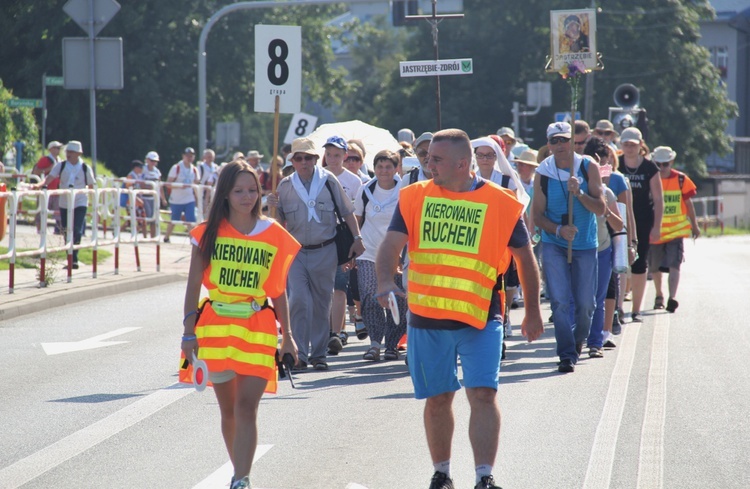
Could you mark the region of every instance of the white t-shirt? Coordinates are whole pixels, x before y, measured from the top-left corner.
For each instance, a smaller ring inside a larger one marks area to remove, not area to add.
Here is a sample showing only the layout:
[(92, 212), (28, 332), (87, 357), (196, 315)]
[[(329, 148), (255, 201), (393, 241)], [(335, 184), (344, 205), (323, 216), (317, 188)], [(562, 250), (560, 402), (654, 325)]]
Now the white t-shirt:
[(217, 178), (217, 172), (218, 166), (214, 163), (209, 164), (204, 161), (201, 161), (198, 168), (200, 177), (200, 183), (204, 185), (215, 185)]
[[(192, 184), (198, 182), (198, 175), (197, 168), (191, 164), (189, 167), (186, 167), (182, 161), (181, 161), (172, 166), (168, 175), (168, 179), (174, 179), (174, 183)], [(171, 190), (169, 202), (173, 204), (187, 204), (195, 201), (195, 195), (194, 190), (190, 187), (185, 187), (181, 188), (173, 187)]]
[[(65, 168), (62, 169), (62, 162), (57, 163), (50, 172), (51, 178), (60, 177), (59, 189), (68, 189), (71, 185), (76, 189), (82, 189), (86, 188), (87, 184), (93, 187), (97, 184), (90, 166), (86, 165), (86, 170), (84, 173), (83, 163), (80, 158), (77, 163), (73, 164), (68, 161), (65, 162)], [(74, 208), (79, 207), (86, 207), (88, 204), (88, 197), (86, 193), (79, 193), (74, 196)], [(68, 203), (67, 196), (61, 196), (59, 206), (62, 208), (68, 208)]]
[[(157, 183), (157, 186), (152, 190), (156, 190), (158, 195), (159, 190), (158, 183), (161, 179), (162, 175), (160, 171), (155, 165), (153, 169), (149, 169), (148, 165), (145, 165), (142, 172), (143, 180)], [(148, 194), (144, 194), (140, 197), (152, 200), (154, 197)], [(152, 189), (151, 186), (144, 186), (144, 188)]]
[(354, 201), (356, 197), (358, 191), (362, 185), (362, 181), (359, 177), (348, 170), (343, 168), (342, 174), (336, 176), (343, 188), (345, 193), (350, 200)]
[(385, 190), (375, 183), (375, 188), (372, 193), (373, 197), (369, 199), (365, 210), (363, 197), (366, 188), (370, 188), (373, 184), (372, 180), (358, 190), (354, 204), (354, 215), (359, 216), (366, 216), (361, 232), (365, 251), (358, 259), (375, 262), (378, 248), (383, 241), (397, 205), (400, 188), (397, 184), (391, 190)]

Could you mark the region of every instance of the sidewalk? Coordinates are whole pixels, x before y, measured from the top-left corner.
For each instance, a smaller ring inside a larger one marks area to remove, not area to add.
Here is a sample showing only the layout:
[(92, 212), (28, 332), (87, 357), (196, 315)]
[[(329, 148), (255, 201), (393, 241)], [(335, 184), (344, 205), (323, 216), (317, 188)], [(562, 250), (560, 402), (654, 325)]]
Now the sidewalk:
[[(65, 262), (58, 263), (55, 282), (41, 289), (37, 277), (37, 269), (15, 268), (14, 294), (9, 294), (9, 270), (0, 270), (0, 328), (2, 322), (43, 309), (63, 306), (87, 300), (119, 294), (174, 282), (186, 282), (189, 268), (191, 246), (186, 235), (173, 235), (169, 244), (160, 243), (160, 271), (156, 272), (156, 243), (140, 243), (139, 248), (141, 271), (137, 271), (134, 247), (132, 243), (121, 243), (119, 257), (119, 273), (115, 275), (114, 245), (99, 247), (113, 254), (97, 266), (97, 278), (93, 278), (92, 266), (81, 263), (80, 269), (73, 270), (71, 283), (67, 283), (67, 271), (63, 269)], [(18, 225), (16, 239), (18, 249), (38, 247), (39, 238), (33, 225)], [(0, 246), (8, 247), (8, 235), (0, 242)], [(83, 237), (84, 244), (91, 231), (87, 229), (87, 237)], [(122, 238), (129, 239), (131, 234), (125, 233)]]

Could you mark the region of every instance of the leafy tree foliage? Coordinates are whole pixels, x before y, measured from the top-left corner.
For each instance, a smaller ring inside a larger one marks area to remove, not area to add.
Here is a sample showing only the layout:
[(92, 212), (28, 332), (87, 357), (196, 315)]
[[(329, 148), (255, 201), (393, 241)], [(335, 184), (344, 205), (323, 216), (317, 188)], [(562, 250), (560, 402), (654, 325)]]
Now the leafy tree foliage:
[(24, 141), (26, 145), (23, 150), (23, 158), (24, 162), (29, 162), (32, 166), (36, 161), (36, 157), (40, 149), (38, 128), (31, 108), (9, 108), (6, 103), (10, 98), (15, 98), (13, 94), (4, 87), (1, 79), (0, 81), (0, 159), (10, 149), (13, 147), (13, 143), (17, 141)]

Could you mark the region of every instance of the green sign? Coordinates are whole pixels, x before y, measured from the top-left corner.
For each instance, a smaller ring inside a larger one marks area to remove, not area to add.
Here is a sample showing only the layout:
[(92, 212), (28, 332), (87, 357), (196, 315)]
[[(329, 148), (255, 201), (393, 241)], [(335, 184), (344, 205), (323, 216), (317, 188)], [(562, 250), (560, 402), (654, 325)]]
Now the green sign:
[(7, 105), (12, 108), (42, 108), (43, 104), (41, 99), (7, 99)]
[(64, 78), (62, 77), (47, 76), (46, 78), (45, 76), (45, 84), (48, 86), (63, 86), (64, 84)]

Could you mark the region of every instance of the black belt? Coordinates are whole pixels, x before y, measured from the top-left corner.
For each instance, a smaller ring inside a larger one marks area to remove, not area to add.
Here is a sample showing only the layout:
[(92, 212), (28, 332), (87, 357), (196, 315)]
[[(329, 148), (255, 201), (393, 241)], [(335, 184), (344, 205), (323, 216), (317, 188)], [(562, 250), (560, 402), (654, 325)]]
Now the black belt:
[(319, 249), (324, 247), (330, 244), (335, 242), (335, 237), (330, 239), (329, 239), (319, 244), (313, 245), (308, 245), (302, 246), (302, 249), (310, 250)]

